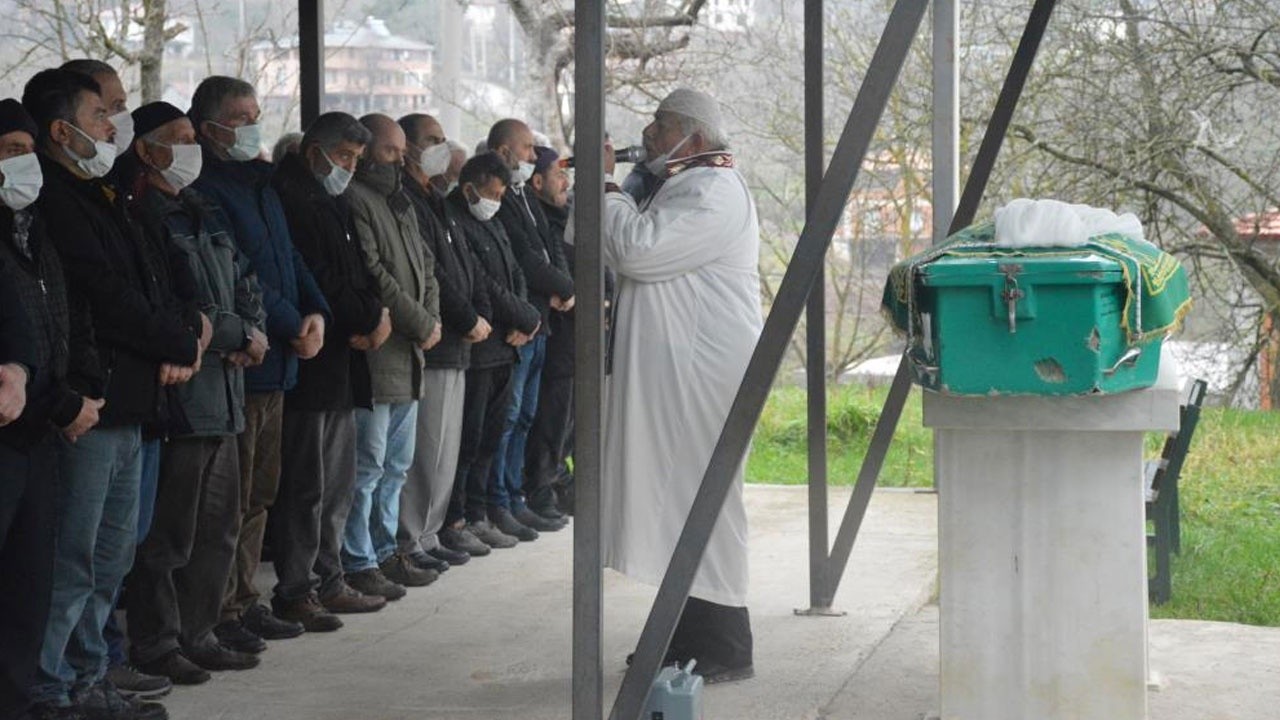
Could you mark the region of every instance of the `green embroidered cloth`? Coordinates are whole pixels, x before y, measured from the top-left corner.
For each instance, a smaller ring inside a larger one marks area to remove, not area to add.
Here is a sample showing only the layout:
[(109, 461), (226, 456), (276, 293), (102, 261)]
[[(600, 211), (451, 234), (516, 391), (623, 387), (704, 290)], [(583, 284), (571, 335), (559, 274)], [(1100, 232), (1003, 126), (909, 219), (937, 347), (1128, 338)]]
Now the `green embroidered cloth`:
[(1151, 243), (1118, 234), (1105, 234), (1092, 237), (1081, 247), (1010, 248), (994, 246), (994, 223), (987, 222), (971, 226), (955, 234), (945, 244), (897, 263), (891, 270), (883, 292), (882, 308), (896, 329), (905, 334), (912, 345), (920, 332), (920, 320), (914, 304), (913, 282), (917, 272), (927, 264), (944, 257), (990, 257), (994, 258), (1040, 256), (1068, 257), (1095, 254), (1116, 261), (1123, 270), (1127, 291), (1122, 325), (1130, 345), (1139, 345), (1174, 332), (1192, 305), (1187, 277), (1178, 260)]

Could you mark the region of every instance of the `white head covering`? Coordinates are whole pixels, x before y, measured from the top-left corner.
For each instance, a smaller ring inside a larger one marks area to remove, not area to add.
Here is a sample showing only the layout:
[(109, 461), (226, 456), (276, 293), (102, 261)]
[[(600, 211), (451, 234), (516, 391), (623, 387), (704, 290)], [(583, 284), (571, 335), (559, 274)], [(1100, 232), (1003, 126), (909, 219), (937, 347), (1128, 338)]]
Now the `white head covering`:
[(705, 93), (687, 88), (677, 88), (667, 95), (660, 103), (656, 111), (677, 114), (700, 122), (716, 133), (723, 133), (723, 121), (721, 112), (718, 102)]

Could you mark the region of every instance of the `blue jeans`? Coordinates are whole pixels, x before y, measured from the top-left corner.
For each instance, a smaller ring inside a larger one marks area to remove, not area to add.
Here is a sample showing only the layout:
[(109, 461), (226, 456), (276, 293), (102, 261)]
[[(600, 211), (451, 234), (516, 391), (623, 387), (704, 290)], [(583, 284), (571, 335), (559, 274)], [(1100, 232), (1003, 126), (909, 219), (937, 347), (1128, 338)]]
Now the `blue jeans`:
[(141, 435), (139, 426), (95, 429), (71, 443), (59, 438), (60, 479), (53, 592), (36, 681), (30, 693), (32, 701), (67, 705), (71, 691), (101, 681), (107, 667), (107, 649), (102, 629), (114, 606), (120, 583), (132, 564), (137, 535), (138, 497), (142, 470)]
[(512, 369), (513, 398), (507, 414), (506, 423), (494, 460), (489, 482), (489, 505), (490, 509), (503, 508), (516, 512), (526, 507), (522, 490), (527, 438), (537, 410), (539, 388), (546, 355), (546, 336), (540, 334), (519, 349), (519, 361)]
[(395, 553), (399, 511), (399, 498), (414, 454), (418, 402), (375, 405), (371, 411), (358, 407), (355, 411), (357, 435), (357, 466), (353, 500), (346, 522), (343, 540), (342, 561), (344, 572), (351, 573), (374, 568)]
[[(160, 457), (162, 443), (159, 439), (143, 441), (141, 449), (142, 469), (139, 496), (136, 543), (140, 545), (150, 530), (154, 509), (158, 482)], [(109, 665), (123, 665), (126, 661), (124, 646), (124, 635), (116, 619), (115, 613), (111, 612), (102, 631), (107, 644)]]

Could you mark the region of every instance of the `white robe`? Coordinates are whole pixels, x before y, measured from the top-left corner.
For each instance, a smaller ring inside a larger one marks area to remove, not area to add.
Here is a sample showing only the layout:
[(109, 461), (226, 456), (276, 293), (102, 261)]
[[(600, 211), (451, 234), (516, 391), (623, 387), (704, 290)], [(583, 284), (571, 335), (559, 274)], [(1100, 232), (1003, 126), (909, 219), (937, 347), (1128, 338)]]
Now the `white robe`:
[[(619, 276), (611, 377), (608, 382), (602, 488), (604, 565), (652, 585), (661, 582), (762, 328), (758, 271), (759, 233), (756, 209), (744, 178), (734, 169), (695, 167), (669, 178), (642, 212), (626, 194), (610, 193), (606, 196), (603, 255)], [(746, 515), (743, 498), (743, 471), (740, 465), (692, 587), (691, 595), (724, 605), (745, 607), (748, 583)]]

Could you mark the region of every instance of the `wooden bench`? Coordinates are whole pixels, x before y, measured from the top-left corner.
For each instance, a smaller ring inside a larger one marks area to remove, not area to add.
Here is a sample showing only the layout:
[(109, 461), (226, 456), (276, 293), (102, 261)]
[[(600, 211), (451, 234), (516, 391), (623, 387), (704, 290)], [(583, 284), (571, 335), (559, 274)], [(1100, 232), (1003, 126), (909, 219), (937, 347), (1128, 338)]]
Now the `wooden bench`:
[(1180, 426), (1178, 430), (1167, 435), (1160, 458), (1144, 463), (1146, 507), (1146, 517), (1153, 522), (1154, 532), (1146, 537), (1148, 545), (1154, 549), (1155, 573), (1148, 578), (1148, 591), (1151, 602), (1158, 604), (1168, 602), (1171, 596), (1171, 575), (1170, 570), (1171, 554), (1180, 553), (1180, 516), (1178, 494), (1179, 478), (1199, 417), (1207, 386), (1204, 380), (1196, 379), (1191, 382), (1187, 398), (1180, 410)]

